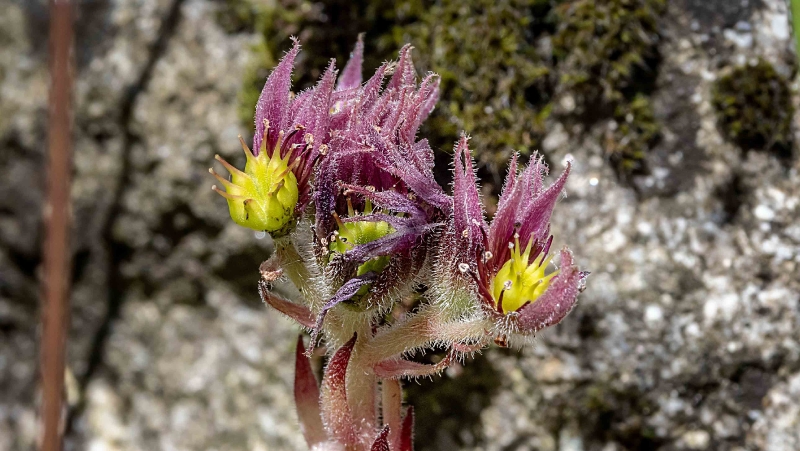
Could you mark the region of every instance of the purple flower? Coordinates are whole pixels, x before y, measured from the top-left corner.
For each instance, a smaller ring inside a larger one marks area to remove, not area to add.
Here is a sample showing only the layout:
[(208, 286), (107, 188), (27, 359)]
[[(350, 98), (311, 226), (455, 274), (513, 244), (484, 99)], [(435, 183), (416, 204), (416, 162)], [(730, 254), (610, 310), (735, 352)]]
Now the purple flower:
[(484, 311), (497, 320), (501, 330), (508, 333), (531, 334), (561, 321), (573, 307), (587, 273), (578, 270), (568, 249), (561, 250), (560, 269), (550, 270), (552, 236), (550, 232), (550, 219), (555, 205), (562, 192), (571, 168), (570, 164), (550, 187), (543, 186), (547, 168), (541, 158), (536, 158), (518, 174), (516, 155), (512, 159), (495, 215), (490, 225), (486, 223), (478, 192), (472, 161), (467, 143), (468, 139), (464, 136), (456, 147), (452, 223), (440, 258), (447, 266), (451, 275), (460, 273), (469, 275)]
[[(450, 208), (450, 199), (433, 178), (433, 153), (427, 141), (415, 139), (419, 127), (432, 110), (438, 97), (439, 78), (433, 74), (428, 75), (417, 86), (410, 45), (402, 48), (398, 63), (386, 63), (362, 86), (354, 87), (360, 79), (360, 42), (334, 97), (334, 104), (331, 122), (337, 125), (332, 130), (328, 153), (321, 160), (315, 175), (315, 247), (317, 258), (340, 288), (323, 309), (323, 314), (338, 303), (359, 298), (363, 306), (380, 306), (382, 297), (412, 280), (427, 256), (425, 243), (430, 241), (431, 232), (441, 224)], [(392, 71), (393, 75), (382, 89), (385, 77)]]

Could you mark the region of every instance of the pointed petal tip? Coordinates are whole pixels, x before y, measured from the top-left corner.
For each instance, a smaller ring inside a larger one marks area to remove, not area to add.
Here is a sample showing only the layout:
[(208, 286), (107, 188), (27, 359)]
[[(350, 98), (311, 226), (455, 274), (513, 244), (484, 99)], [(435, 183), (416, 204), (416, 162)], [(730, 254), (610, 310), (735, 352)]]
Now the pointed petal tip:
[(371, 446), (370, 451), (391, 451), (389, 444), (388, 438), (389, 432), (389, 427), (387, 424), (382, 430)]
[(360, 33), (358, 36), (357, 42), (342, 72), (341, 77), (337, 86), (337, 90), (342, 90), (355, 88), (360, 86), (362, 81), (362, 72), (364, 47), (363, 38), (365, 33)]

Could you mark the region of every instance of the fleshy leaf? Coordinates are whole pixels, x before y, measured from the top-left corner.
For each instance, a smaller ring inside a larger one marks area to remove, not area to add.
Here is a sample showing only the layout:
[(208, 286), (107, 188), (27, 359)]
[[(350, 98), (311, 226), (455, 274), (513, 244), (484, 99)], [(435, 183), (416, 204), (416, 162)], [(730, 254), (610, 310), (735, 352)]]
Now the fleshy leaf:
[(382, 416), (384, 425), (389, 428), (389, 435), (388, 439), (392, 449), (398, 449), (400, 439), (402, 408), (402, 390), (400, 380), (386, 379), (382, 381)]
[(302, 335), (298, 339), (296, 351), (296, 356), (294, 391), (295, 402), (300, 426), (305, 439), (310, 448), (326, 440), (325, 430), (322, 423), (320, 407), (320, 392), (308, 358), (305, 354)]
[(349, 341), (336, 351), (325, 370), (322, 387), (322, 416), (325, 427), (331, 437), (346, 447), (355, 447), (358, 441), (356, 429), (347, 399), (346, 388), (346, 377), (349, 360), (357, 339), (355, 334)]
[(370, 451), (391, 451), (389, 444), (388, 437), (390, 431), (389, 426), (385, 426), (382, 430), (379, 435), (373, 443), (371, 447)]
[(397, 451), (413, 451), (413, 435), (414, 413), (413, 406), (409, 406), (406, 411), (403, 421), (399, 444)]
[(263, 280), (259, 282), (259, 293), (262, 301), (269, 305), (290, 318), (294, 320), (307, 329), (313, 329), (315, 324), (311, 311), (305, 306), (288, 301), (270, 292), (267, 282)]

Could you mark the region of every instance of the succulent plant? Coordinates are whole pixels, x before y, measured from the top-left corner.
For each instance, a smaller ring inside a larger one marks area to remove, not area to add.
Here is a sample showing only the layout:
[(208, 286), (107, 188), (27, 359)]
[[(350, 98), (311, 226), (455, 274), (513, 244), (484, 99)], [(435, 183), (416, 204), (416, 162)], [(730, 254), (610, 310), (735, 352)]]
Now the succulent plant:
[[(371, 78), (362, 84), (363, 44), (359, 41), (338, 82), (332, 62), (315, 87), (294, 96), (289, 94), (292, 65), (300, 47), (297, 42), (268, 78), (255, 111), (256, 131), (252, 153), (243, 143), (248, 161), (243, 173), (227, 164), (232, 179), (221, 178), (233, 220), (243, 226), (265, 230), (275, 238), (276, 253), (261, 266), (260, 294), (264, 302), (291, 318), (312, 333), (309, 348), (298, 338), (294, 395), (303, 432), (310, 450), (411, 451), (413, 444), (413, 409), (403, 407), (401, 379), (437, 374), (456, 361), (493, 343), (503, 346), (525, 342), (537, 332), (561, 321), (572, 309), (589, 273), (578, 270), (568, 249), (560, 251), (560, 269), (551, 268), (550, 216), (565, 187), (570, 165), (550, 187), (543, 182), (548, 169), (541, 158), (534, 157), (528, 167), (518, 172), (516, 154), (512, 159), (496, 215), (490, 224), (485, 219), (466, 135), (455, 146), (453, 193), (449, 195), (435, 182), (433, 153), (427, 140), (417, 137), (421, 125), (434, 109), (439, 93), (439, 76), (429, 73), (418, 83), (409, 45), (401, 49), (398, 61), (382, 64)], [(312, 373), (308, 357), (321, 338), (331, 356), (320, 387)], [(271, 283), (285, 275), (296, 285), (303, 297), (293, 302), (271, 292)], [(432, 365), (406, 359), (411, 352), (446, 348), (446, 358)], [(419, 306), (410, 312), (397, 307), (410, 298), (419, 299)]]

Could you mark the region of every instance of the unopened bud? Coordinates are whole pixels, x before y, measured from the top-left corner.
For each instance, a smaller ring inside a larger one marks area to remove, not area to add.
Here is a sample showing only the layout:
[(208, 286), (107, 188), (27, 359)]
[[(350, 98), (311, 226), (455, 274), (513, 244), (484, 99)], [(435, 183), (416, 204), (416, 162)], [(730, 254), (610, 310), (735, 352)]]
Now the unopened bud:
[(225, 192), (215, 187), (214, 190), (227, 199), (231, 218), (238, 224), (259, 231), (266, 231), (274, 237), (284, 236), (291, 231), (295, 223), (294, 211), (299, 198), (298, 183), (296, 177), (289, 167), (289, 154), (282, 158), (279, 151), (273, 152), (271, 157), (267, 152), (261, 152), (255, 157), (242, 139), (241, 143), (247, 159), (244, 171), (237, 169), (217, 155), (215, 158), (231, 173), (230, 180), (225, 179), (211, 169), (210, 171), (225, 188)]

